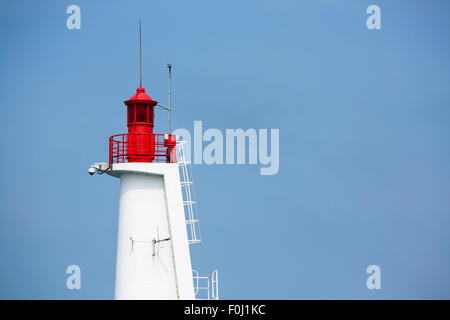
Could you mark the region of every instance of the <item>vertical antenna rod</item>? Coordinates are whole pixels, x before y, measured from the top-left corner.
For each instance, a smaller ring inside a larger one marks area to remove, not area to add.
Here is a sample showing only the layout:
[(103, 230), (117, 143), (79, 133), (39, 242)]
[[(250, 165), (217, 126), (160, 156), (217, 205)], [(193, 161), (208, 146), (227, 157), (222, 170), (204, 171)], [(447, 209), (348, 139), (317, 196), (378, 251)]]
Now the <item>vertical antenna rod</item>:
[(169, 72), (169, 85), (168, 102), (168, 132), (170, 135), (170, 129), (171, 111), (171, 72), (172, 66), (171, 64), (167, 64), (167, 65)]
[(141, 38), (141, 20), (139, 20), (139, 45), (140, 61), (140, 87), (142, 87), (142, 55)]

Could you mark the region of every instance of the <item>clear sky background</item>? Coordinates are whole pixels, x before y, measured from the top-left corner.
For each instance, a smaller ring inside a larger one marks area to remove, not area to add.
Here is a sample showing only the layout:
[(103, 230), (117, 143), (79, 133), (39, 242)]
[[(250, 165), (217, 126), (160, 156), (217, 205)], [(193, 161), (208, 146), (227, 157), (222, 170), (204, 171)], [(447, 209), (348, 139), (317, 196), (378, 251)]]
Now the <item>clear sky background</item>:
[[(0, 137), (2, 174), (0, 180), (0, 299), (113, 299), (118, 211), (119, 180), (108, 176), (89, 176), (87, 170), (91, 163), (107, 160), (108, 136), (126, 132), (126, 111), (123, 102), (134, 93), (138, 84), (138, 19), (143, 19), (144, 86), (153, 98), (167, 105), (167, 62), (173, 63), (174, 127), (192, 129), (194, 120), (202, 120), (204, 128), (280, 128), (280, 170), (276, 176), (261, 176), (256, 165), (194, 165), (203, 243), (191, 247), (193, 266), (203, 274), (220, 269), (220, 297), (226, 299), (409, 299), (450, 298), (450, 62), (450, 1), (313, 0), (305, 1), (60, 1), (0, 1)], [(66, 290), (66, 266), (78, 264), (82, 271), (82, 290)], [(81, 7), (81, 30), (66, 29), (66, 7), (74, 3)], [(366, 289), (366, 267), (373, 264), (381, 266), (381, 290)], [(381, 7), (382, 30), (368, 30), (366, 8), (373, 3)], [(166, 131), (167, 114), (157, 111), (157, 133)]]

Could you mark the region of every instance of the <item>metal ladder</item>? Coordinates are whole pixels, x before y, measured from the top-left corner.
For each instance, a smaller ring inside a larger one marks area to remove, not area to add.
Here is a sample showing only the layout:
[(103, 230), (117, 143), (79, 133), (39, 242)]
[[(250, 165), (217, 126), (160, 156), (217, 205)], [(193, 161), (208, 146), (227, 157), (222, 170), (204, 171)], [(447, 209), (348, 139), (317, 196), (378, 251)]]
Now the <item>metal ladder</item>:
[(184, 146), (186, 143), (186, 141), (178, 140), (176, 145), (177, 153), (178, 165), (180, 169), (180, 180), (183, 197), (183, 202), (185, 214), (185, 218), (188, 236), (188, 240), (189, 244), (192, 244), (201, 242), (200, 228), (195, 198), (195, 193), (194, 186), (192, 178), (192, 171), (189, 160), (187, 162)]

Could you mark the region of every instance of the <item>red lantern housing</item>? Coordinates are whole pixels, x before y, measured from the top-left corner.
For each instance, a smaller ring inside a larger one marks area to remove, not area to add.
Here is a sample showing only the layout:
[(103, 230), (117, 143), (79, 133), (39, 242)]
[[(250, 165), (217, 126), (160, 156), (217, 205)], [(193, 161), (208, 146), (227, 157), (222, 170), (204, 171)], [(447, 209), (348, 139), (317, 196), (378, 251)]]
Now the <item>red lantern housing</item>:
[(154, 122), (154, 108), (157, 104), (157, 101), (152, 100), (143, 87), (138, 87), (137, 92), (129, 100), (124, 102), (127, 107), (127, 123), (128, 131), (127, 158), (128, 162), (152, 162), (155, 157), (155, 138), (153, 134)]

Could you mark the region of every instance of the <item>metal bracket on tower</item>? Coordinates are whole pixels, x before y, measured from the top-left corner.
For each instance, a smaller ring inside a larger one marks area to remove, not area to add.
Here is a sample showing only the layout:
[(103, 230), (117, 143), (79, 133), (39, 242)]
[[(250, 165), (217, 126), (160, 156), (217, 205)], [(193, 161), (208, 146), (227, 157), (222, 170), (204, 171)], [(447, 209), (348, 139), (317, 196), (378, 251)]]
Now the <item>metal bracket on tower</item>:
[(111, 170), (110, 164), (103, 162), (99, 163), (95, 163), (92, 165), (90, 167), (88, 171), (89, 174), (92, 175), (96, 173), (101, 174), (105, 173)]
[[(157, 226), (157, 239), (153, 239), (152, 242), (153, 251), (152, 256), (159, 255), (159, 251), (160, 245), (158, 245), (162, 242), (171, 240), (170, 239), (170, 237), (168, 237), (164, 239), (160, 239), (159, 236), (159, 229)], [(158, 244), (157, 249), (157, 254), (155, 248), (156, 244)]]
[(131, 236), (129, 237), (131, 241), (130, 256), (133, 251), (135, 242), (136, 243), (151, 243), (152, 245), (152, 256), (156, 256), (159, 255), (160, 242), (164, 242), (172, 240), (169, 237), (162, 239), (159, 238), (159, 230), (157, 226), (157, 239), (147, 240), (134, 240)]

